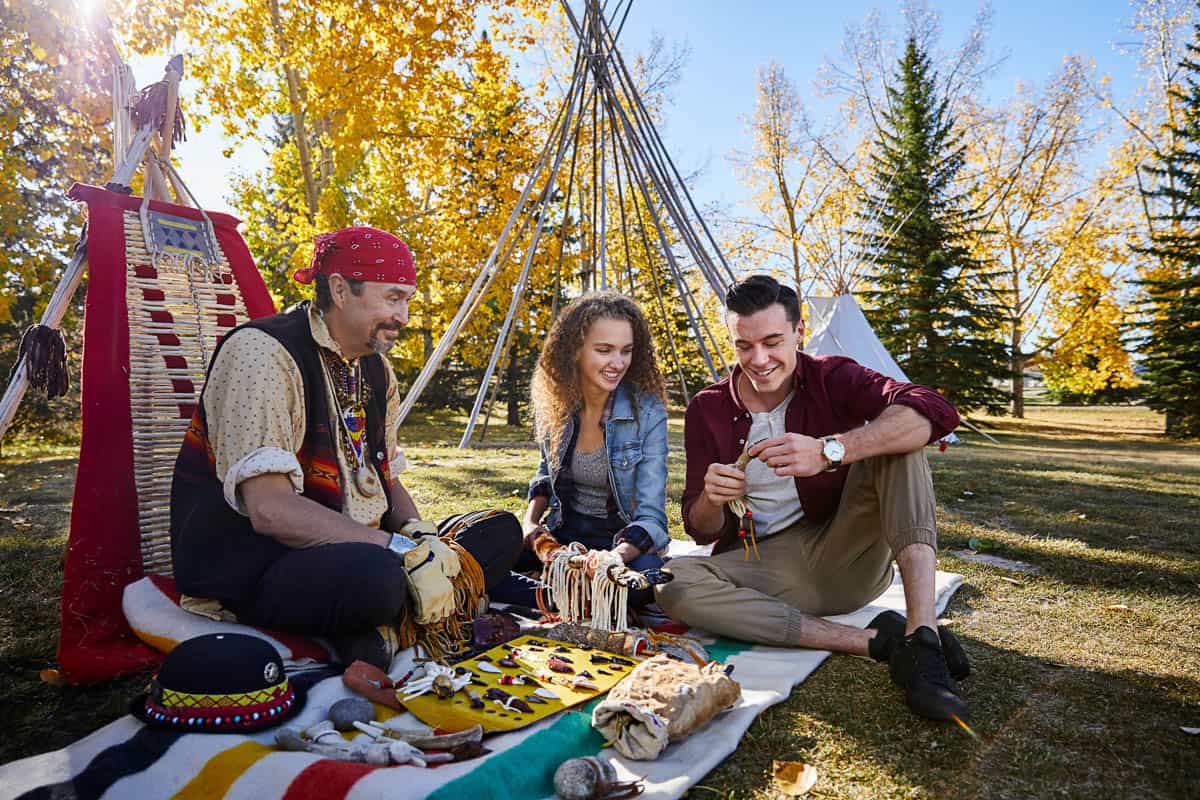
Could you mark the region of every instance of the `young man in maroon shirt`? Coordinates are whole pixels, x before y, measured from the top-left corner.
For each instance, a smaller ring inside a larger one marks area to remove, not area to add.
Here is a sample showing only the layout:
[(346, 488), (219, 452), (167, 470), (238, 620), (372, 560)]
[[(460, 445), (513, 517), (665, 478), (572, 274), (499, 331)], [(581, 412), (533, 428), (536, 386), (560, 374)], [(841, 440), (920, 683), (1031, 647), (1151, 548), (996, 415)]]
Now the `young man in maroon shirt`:
[[(700, 544), (716, 543), (712, 557), (681, 557), (668, 563), (675, 580), (658, 588), (659, 603), (670, 616), (720, 635), (767, 644), (839, 651), (889, 662), (891, 675), (916, 713), (935, 719), (966, 718), (966, 707), (950, 674), (962, 678), (969, 672), (965, 654), (951, 632), (938, 628), (935, 614), (936, 518), (931, 475), (922, 448), (953, 430), (960, 420), (954, 407), (933, 389), (892, 380), (841, 356), (811, 357), (801, 352), (804, 330), (797, 294), (768, 276), (753, 276), (732, 287), (726, 296), (727, 322), (739, 360), (730, 377), (698, 392), (687, 408), (685, 430), (687, 473), (682, 512), (686, 531)], [(893, 581), (893, 558), (899, 565), (908, 615), (884, 612), (863, 629), (826, 621), (820, 617), (854, 611), (878, 597)], [(728, 503), (744, 497), (754, 522), (754, 547)], [(735, 465), (744, 452), (750, 457), (744, 470)]]

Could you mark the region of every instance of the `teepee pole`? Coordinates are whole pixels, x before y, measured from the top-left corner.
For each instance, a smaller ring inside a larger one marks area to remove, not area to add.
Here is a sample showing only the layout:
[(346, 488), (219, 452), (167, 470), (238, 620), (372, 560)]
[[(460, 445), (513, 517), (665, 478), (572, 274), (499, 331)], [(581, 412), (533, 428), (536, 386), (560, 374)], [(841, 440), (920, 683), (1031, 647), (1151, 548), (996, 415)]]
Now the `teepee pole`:
[(460, 449), (469, 447), (476, 423), (498, 361), (502, 353), (517, 310), (521, 301), (545, 222), (547, 212), (551, 205), (557, 177), (566, 151), (566, 144), (570, 134), (569, 127), (574, 115), (576, 95), (583, 96), (587, 90), (586, 80), (568, 98), (567, 108), (556, 148), (555, 160), (548, 174), (546, 185), (541, 194), (537, 218), (527, 250), (519, 279), (513, 289), (509, 308), (484, 375), (465, 430), (459, 444)]

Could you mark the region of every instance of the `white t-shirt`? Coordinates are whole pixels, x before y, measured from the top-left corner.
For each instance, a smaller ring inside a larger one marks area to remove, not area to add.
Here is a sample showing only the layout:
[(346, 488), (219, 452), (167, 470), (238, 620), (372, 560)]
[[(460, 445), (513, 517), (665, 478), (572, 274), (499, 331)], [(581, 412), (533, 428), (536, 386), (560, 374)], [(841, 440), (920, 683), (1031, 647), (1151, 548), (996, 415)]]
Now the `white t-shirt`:
[[(804, 513), (797, 495), (793, 477), (776, 475), (774, 470), (758, 459), (753, 459), (746, 466), (747, 499), (754, 518), (755, 536), (759, 539), (781, 532), (803, 517)], [(785, 434), (785, 418), (787, 409), (792, 397), (791, 393), (776, 407), (766, 412), (751, 412), (752, 423), (746, 441), (750, 444)]]

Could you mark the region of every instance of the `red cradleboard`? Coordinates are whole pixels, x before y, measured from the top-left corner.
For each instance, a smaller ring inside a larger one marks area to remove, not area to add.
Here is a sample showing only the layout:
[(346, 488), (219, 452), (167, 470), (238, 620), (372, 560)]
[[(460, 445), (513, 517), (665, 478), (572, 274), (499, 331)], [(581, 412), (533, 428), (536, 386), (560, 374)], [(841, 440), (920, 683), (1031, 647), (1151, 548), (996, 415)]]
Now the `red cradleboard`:
[[(138, 297), (129, 294), (132, 267), (126, 241), (127, 211), (137, 215), (143, 199), (77, 183), (67, 195), (88, 205), (87, 248), (88, 285), (85, 306), (81, 391), (82, 433), (63, 583), (58, 661), (71, 684), (87, 684), (155, 666), (162, 656), (134, 636), (121, 610), (124, 587), (144, 576), (134, 464), (130, 374), (130, 312)], [(228, 293), (238, 298), (249, 319), (275, 314), (274, 303), (246, 245), (237, 230), (239, 220), (227, 214), (207, 212), (228, 267), (221, 276)], [(156, 201), (149, 204), (149, 211), (193, 221), (203, 219), (197, 209)], [(199, 394), (200, 386), (188, 381), (173, 381), (175, 392)], [(179, 403), (180, 420), (190, 418), (195, 403)], [(140, 295), (150, 301), (158, 297), (153, 289), (141, 288)], [(155, 319), (170, 321), (170, 313), (159, 311)], [(234, 321), (231, 315), (222, 315), (222, 326)], [(154, 272), (143, 268), (138, 277)], [(171, 337), (159, 337), (165, 345)]]

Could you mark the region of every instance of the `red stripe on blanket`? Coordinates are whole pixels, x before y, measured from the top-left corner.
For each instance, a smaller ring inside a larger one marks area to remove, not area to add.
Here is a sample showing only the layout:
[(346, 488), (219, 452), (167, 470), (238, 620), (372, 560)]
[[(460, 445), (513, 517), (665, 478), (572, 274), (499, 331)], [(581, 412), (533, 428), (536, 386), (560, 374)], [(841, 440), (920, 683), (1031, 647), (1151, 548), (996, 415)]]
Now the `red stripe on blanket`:
[[(328, 662), (331, 654), (322, 646), (312, 639), (304, 636), (269, 629), (251, 625), (246, 626), (274, 639), (290, 650), (292, 660), (308, 658), (318, 662)], [(181, 595), (172, 578), (152, 573), (149, 577), (156, 588), (176, 606), (180, 605)]]
[(283, 800), (338, 800), (346, 795), (358, 780), (379, 767), (355, 763), (324, 759), (314, 763), (303, 770), (294, 778), (283, 796)]

